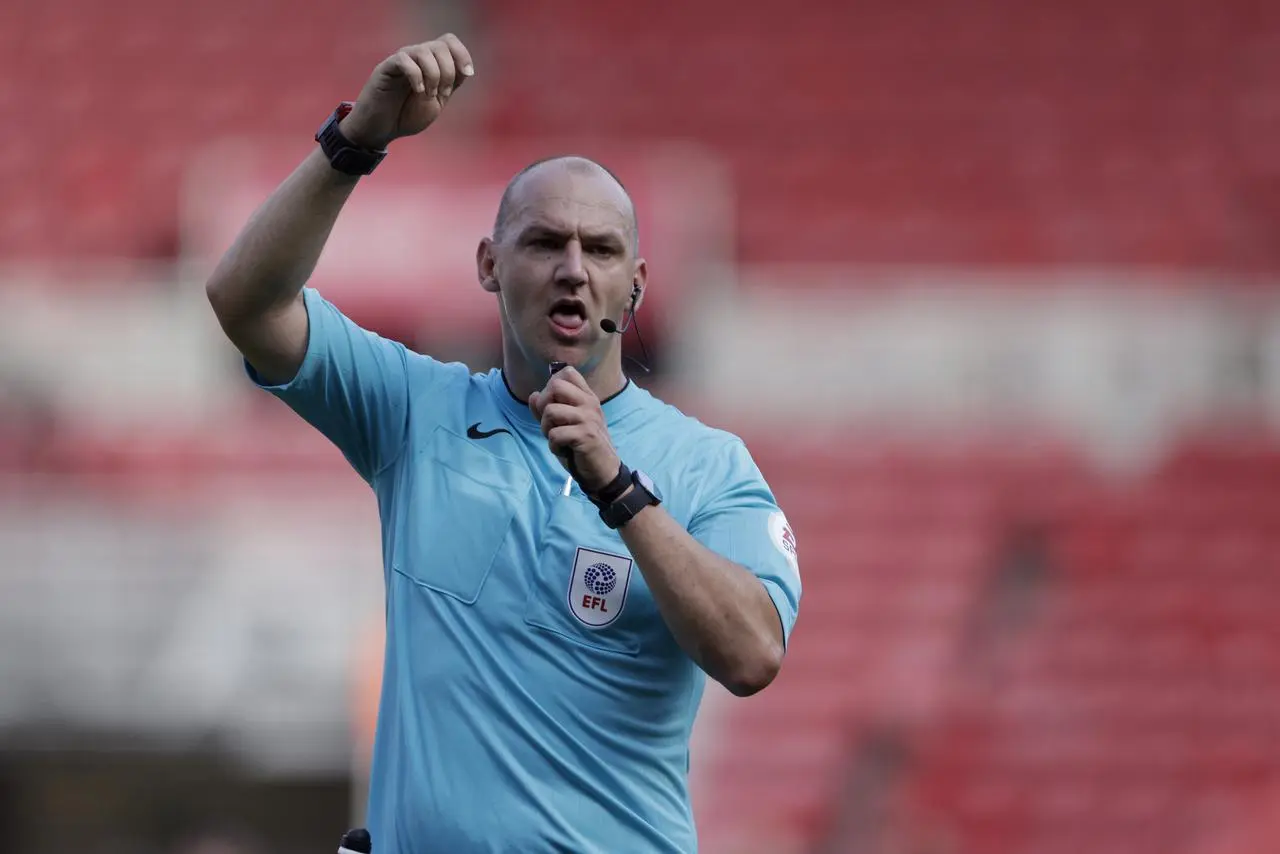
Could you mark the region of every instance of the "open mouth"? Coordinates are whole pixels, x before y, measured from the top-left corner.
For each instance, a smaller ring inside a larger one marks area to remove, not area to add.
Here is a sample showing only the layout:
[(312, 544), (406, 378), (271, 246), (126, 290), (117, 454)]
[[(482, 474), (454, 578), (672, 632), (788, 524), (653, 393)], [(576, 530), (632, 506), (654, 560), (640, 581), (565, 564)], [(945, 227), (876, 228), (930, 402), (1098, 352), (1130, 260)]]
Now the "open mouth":
[(587, 321), (587, 313), (584, 305), (581, 301), (572, 299), (562, 299), (556, 301), (552, 306), (549, 313), (549, 318), (556, 330), (566, 335), (575, 335), (585, 328)]

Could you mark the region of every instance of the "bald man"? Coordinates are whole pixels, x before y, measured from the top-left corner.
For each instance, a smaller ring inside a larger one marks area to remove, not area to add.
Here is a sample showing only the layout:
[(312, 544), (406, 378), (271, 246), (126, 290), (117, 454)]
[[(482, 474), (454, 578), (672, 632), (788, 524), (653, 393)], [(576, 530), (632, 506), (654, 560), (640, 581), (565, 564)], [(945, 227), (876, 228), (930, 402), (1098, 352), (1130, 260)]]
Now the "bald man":
[(478, 284), (495, 297), (503, 336), (502, 368), (480, 374), (423, 356), (358, 327), (306, 283), (344, 201), (396, 138), (425, 131), (475, 69), (465, 47), (452, 35), (400, 50), (377, 66), (354, 105), (342, 105), (317, 133), (318, 146), (251, 219), (212, 275), (206, 293), (227, 335), (244, 355), (249, 377), (329, 437), (376, 493), (383, 530), (387, 640), (367, 818), (375, 852), (694, 852), (698, 846), (687, 784), (689, 735), (708, 674), (742, 697), (764, 689), (779, 671), (801, 594), (794, 535), (741, 440), (702, 425), (632, 384), (622, 370), (620, 339), (601, 330), (640, 308), (647, 283), (632, 203), (621, 183), (598, 164), (576, 157), (538, 162), (514, 178), (500, 202), (492, 235), (478, 242)]

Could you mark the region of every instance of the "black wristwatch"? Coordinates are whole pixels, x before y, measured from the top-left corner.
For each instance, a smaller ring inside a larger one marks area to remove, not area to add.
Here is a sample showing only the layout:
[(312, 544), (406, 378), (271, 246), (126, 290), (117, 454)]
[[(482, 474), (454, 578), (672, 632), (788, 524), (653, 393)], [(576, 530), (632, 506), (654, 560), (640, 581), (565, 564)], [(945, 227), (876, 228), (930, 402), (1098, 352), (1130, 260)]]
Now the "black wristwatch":
[(625, 464), (620, 462), (620, 466), (616, 475), (608, 484), (593, 492), (589, 492), (584, 489), (584, 493), (597, 508), (603, 509), (617, 500), (632, 485), (632, 472)]
[(622, 527), (646, 507), (658, 505), (662, 502), (661, 494), (650, 478), (642, 470), (629, 471), (629, 482), (622, 487), (632, 486), (631, 491), (621, 498), (615, 498), (606, 504), (593, 498), (599, 508), (599, 514), (603, 522), (610, 528), (616, 530)]
[(386, 150), (374, 151), (353, 145), (340, 131), (339, 124), (351, 111), (354, 106), (352, 102), (343, 101), (333, 112), (316, 133), (315, 138), (334, 169), (345, 174), (356, 176), (370, 175), (386, 155)]

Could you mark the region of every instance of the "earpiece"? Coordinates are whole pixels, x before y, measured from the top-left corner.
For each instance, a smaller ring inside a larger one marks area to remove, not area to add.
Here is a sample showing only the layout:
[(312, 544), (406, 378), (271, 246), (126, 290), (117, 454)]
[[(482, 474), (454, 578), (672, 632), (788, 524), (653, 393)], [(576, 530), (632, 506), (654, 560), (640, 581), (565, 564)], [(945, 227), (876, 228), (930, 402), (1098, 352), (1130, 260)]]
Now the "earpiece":
[(642, 288), (639, 282), (633, 282), (633, 287), (631, 293), (630, 307), (628, 313), (628, 317), (626, 321), (622, 326), (618, 326), (616, 322), (608, 318), (602, 319), (600, 323), (601, 328), (607, 333), (624, 333), (634, 320), (639, 301), (642, 295)]
[[(643, 292), (642, 286), (637, 280), (633, 285), (631, 294), (630, 309), (625, 323), (620, 328), (613, 319), (605, 318), (600, 321), (600, 327), (606, 334), (623, 334), (635, 321), (637, 307)], [(648, 362), (648, 355), (637, 325), (636, 333), (644, 358)], [(647, 373), (649, 373), (649, 369), (645, 363), (630, 360)]]

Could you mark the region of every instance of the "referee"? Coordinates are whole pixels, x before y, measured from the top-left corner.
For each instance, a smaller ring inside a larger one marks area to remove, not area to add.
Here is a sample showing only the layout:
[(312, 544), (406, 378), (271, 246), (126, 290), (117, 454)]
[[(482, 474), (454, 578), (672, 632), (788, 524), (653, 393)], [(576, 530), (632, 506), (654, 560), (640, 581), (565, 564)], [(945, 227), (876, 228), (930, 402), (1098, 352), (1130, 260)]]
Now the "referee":
[(801, 594), (794, 535), (742, 441), (688, 417), (631, 383), (622, 371), (620, 337), (602, 331), (602, 321), (620, 324), (642, 304), (648, 271), (637, 253), (637, 219), (627, 192), (607, 171), (588, 159), (559, 158), (535, 164), (513, 178), (476, 256), (480, 287), (494, 295), (503, 334), (503, 367), (484, 374), (422, 356), (355, 325), (306, 283), (345, 200), (394, 139), (423, 132), (475, 72), (466, 47), (452, 35), (401, 49), (376, 66), (354, 105), (341, 105), (317, 134), (318, 146), (253, 215), (206, 284), (209, 301), (254, 380), (331, 440), (376, 493), (382, 525), (387, 638), (367, 819), (377, 854), (504, 852), (693, 852), (698, 848), (687, 783), (689, 735), (708, 674), (741, 697), (766, 688), (779, 670)]

